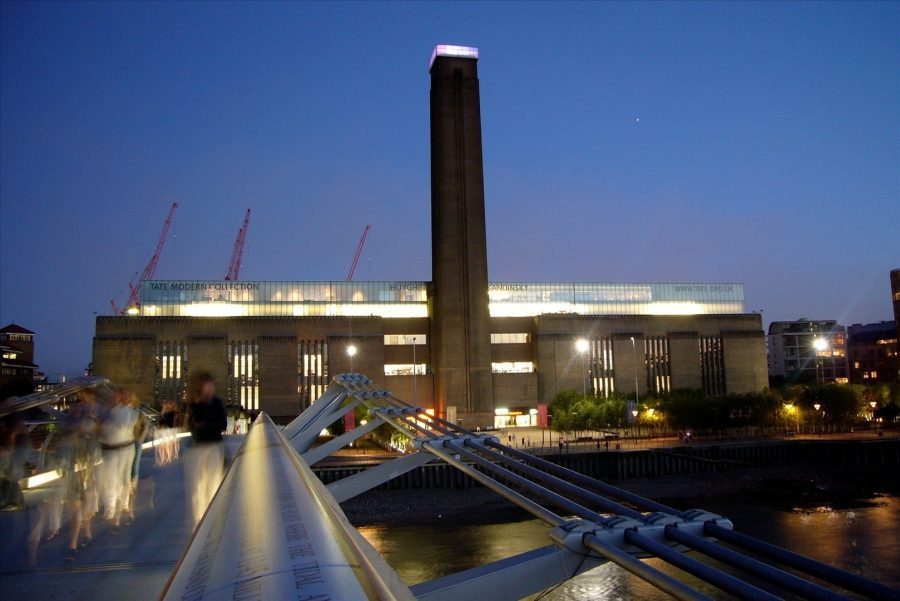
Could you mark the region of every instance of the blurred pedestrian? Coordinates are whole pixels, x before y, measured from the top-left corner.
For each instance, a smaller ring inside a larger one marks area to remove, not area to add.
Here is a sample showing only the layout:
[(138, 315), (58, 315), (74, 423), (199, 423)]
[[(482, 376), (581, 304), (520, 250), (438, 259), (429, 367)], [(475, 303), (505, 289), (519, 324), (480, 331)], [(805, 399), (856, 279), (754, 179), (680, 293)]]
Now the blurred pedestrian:
[(193, 445), (185, 452), (184, 463), (185, 482), (190, 504), (190, 512), (193, 522), (193, 528), (196, 528), (220, 484), (223, 476), (225, 456), (224, 452), (223, 433), (227, 424), (225, 405), (222, 400), (215, 395), (215, 383), (212, 375), (207, 372), (196, 372), (189, 377), (187, 403), (188, 425)]
[(74, 561), (79, 546), (84, 546), (92, 540), (92, 521), (98, 506), (97, 465), (102, 457), (98, 439), (99, 425), (97, 415), (96, 399), (93, 391), (83, 390), (78, 393), (78, 400), (68, 415), (63, 432), (64, 439), (60, 452), (60, 465), (63, 475), (63, 496), (70, 523), (70, 534), (68, 544), (67, 561)]
[(127, 506), (123, 508), (128, 524), (134, 521), (134, 507), (136, 499), (140, 473), (140, 466), (143, 450), (143, 444), (149, 434), (150, 426), (149, 419), (141, 412), (140, 403), (136, 395), (129, 390), (126, 394), (126, 404), (137, 412), (137, 419), (135, 423), (133, 431), (134, 441), (134, 458), (132, 462), (130, 484), (128, 488), (128, 501)]
[(127, 401), (131, 393), (125, 389), (119, 389), (116, 393), (112, 404), (103, 414), (100, 421), (99, 436), (103, 459), (100, 472), (100, 491), (104, 517), (113, 522), (113, 534), (118, 533), (122, 513), (131, 511), (129, 506), (132, 468), (135, 453), (134, 446), (134, 431), (139, 412), (129, 406)]
[(154, 438), (155, 442), (154, 446), (156, 454), (156, 464), (160, 466), (167, 465), (178, 459), (179, 453), (177, 438), (176, 418), (177, 414), (177, 404), (173, 401), (165, 401), (162, 406), (159, 422), (157, 426)]
[(28, 432), (28, 428), (21, 414), (15, 414), (10, 417), (8, 425), (2, 429), (0, 436), (0, 508), (9, 509), (20, 509), (24, 507), (24, 499), (19, 482), (26, 474), (26, 465), (33, 455), (33, 448)]

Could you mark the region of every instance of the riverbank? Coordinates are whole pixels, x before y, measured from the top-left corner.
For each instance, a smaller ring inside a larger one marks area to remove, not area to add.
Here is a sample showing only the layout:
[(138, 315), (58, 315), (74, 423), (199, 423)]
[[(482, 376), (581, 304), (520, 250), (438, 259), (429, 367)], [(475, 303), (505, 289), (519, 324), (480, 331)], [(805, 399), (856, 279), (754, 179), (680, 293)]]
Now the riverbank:
[[(757, 468), (751, 467), (729, 471), (665, 476), (648, 479), (634, 479), (612, 483), (624, 489), (667, 504), (677, 509), (703, 508), (705, 504), (723, 505), (731, 498), (738, 498), (742, 504), (757, 504), (785, 511), (814, 511), (866, 506), (876, 503), (880, 494), (900, 494), (900, 475), (897, 470), (880, 468), (835, 468), (828, 466), (783, 465)], [(459, 525), (470, 525), (513, 522), (530, 518), (529, 514), (487, 489), (476, 487), (461, 489), (416, 489), (371, 491), (341, 504), (348, 518), (355, 525), (394, 525), (431, 524), (442, 521)]]

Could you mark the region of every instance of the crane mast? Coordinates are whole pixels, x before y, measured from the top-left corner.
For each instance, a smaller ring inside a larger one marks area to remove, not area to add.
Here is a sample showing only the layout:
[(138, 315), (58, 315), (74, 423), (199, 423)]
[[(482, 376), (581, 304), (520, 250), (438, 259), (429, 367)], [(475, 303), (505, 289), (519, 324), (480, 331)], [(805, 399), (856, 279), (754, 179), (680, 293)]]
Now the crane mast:
[(242, 265), (242, 259), (251, 213), (251, 209), (248, 208), (245, 215), (242, 225), (238, 232), (237, 236), (235, 240), (229, 266), (224, 279), (228, 281), (238, 280), (239, 278)]
[[(141, 303), (140, 290), (143, 282), (152, 279), (154, 275), (173, 220), (174, 214), (179, 205), (174, 201), (170, 208), (155, 250), (153, 255), (138, 279), (129, 283), (130, 292), (129, 297), (125, 305), (124, 313), (133, 314), (137, 312)], [(115, 312), (117, 308), (113, 300), (113, 308)]]
[(353, 259), (347, 276), (346, 281), (352, 281), (355, 272), (364, 246), (368, 233), (371, 229), (371, 225), (366, 225), (361, 236)]

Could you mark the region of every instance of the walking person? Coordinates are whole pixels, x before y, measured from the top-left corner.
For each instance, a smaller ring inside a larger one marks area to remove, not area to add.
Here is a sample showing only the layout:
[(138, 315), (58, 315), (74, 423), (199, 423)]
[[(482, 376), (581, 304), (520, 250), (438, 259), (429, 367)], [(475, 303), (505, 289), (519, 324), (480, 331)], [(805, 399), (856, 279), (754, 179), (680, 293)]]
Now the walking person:
[(177, 409), (177, 404), (172, 401), (165, 401), (162, 406), (160, 419), (156, 429), (154, 446), (156, 454), (156, 464), (159, 466), (167, 465), (178, 459), (179, 451), (177, 439), (176, 421)]
[(149, 419), (140, 411), (140, 403), (137, 397), (134, 393), (129, 391), (126, 400), (128, 406), (135, 410), (137, 414), (137, 419), (135, 423), (133, 431), (134, 441), (134, 458), (132, 462), (130, 483), (128, 487), (128, 500), (127, 507), (123, 508), (128, 525), (134, 521), (134, 512), (140, 473), (140, 464), (143, 452), (143, 444), (149, 434), (150, 426)]
[(185, 482), (190, 505), (189, 512), (193, 521), (192, 527), (196, 528), (222, 480), (224, 469), (224, 450), (223, 433), (227, 425), (226, 411), (223, 401), (215, 395), (215, 381), (209, 372), (197, 372), (190, 376), (188, 387), (187, 421), (193, 444), (185, 453), (183, 462)]
[[(96, 400), (93, 391), (85, 390), (78, 393), (78, 401), (66, 421), (60, 463), (64, 475), (63, 484), (63, 494), (70, 521), (70, 532), (67, 550), (66, 561), (75, 561), (78, 548), (90, 543), (92, 539), (92, 519), (97, 512), (98, 496), (96, 478), (98, 474), (96, 467), (101, 457), (101, 451), (98, 439), (99, 425), (96, 413)], [(32, 554), (32, 560), (36, 561), (37, 546), (35, 544)]]
[(113, 534), (118, 533), (122, 512), (130, 512), (129, 506), (131, 482), (131, 472), (135, 453), (134, 446), (134, 429), (139, 413), (126, 403), (131, 391), (120, 389), (116, 393), (113, 403), (100, 419), (100, 440), (102, 456), (100, 493), (105, 518), (113, 522)]

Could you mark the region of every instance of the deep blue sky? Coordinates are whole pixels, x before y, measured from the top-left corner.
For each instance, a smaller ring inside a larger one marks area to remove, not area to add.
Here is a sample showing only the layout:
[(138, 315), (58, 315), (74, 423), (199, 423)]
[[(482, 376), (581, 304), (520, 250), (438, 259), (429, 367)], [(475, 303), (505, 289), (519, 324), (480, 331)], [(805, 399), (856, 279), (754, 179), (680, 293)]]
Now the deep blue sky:
[(220, 278), (245, 208), (254, 208), (242, 277), (246, 279), (343, 279), (363, 225), (374, 224), (357, 279), (430, 279), (429, 206), (428, 58), (436, 42), (479, 46), (490, 271), (492, 280), (621, 281), (737, 281), (746, 284), (748, 310), (764, 309), (766, 320), (806, 316), (850, 323), (892, 319), (888, 271), (900, 265), (900, 3), (824, 3), (327, 4), (3, 3), (0, 78), (0, 322), (18, 322), (38, 332), (38, 362), (49, 373), (78, 371), (89, 361), (94, 312), (109, 312), (109, 302), (146, 263), (172, 199), (182, 204), (158, 270), (159, 278)]

